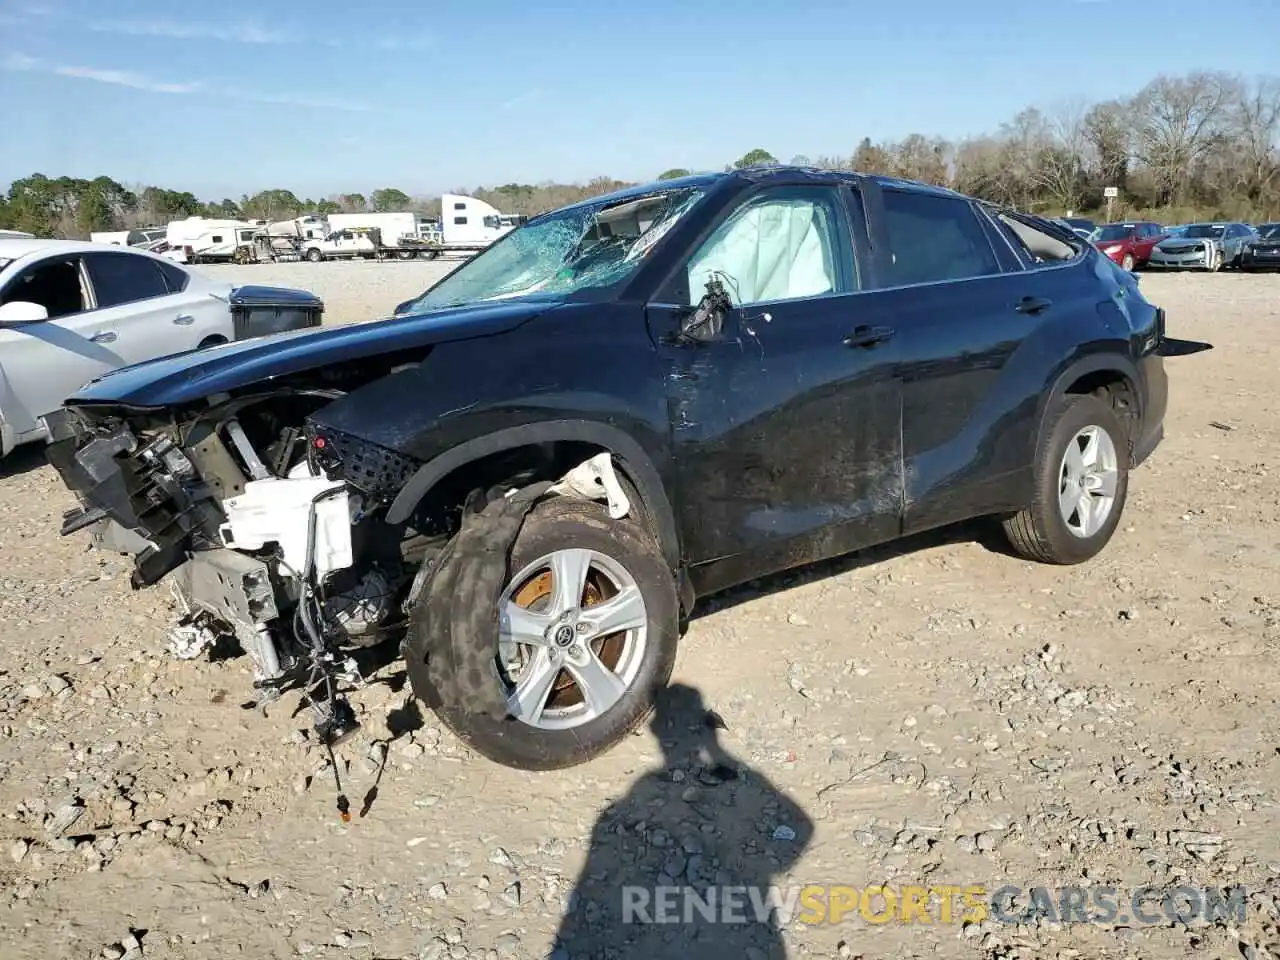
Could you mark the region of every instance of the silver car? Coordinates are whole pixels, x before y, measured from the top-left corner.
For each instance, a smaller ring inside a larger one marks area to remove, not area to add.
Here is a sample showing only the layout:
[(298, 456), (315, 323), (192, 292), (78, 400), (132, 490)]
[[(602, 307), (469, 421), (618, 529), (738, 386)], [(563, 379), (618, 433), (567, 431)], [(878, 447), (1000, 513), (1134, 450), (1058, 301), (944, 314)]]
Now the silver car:
[(1257, 236), (1253, 227), (1243, 223), (1217, 222), (1189, 224), (1179, 235), (1166, 238), (1154, 247), (1147, 266), (1153, 269), (1187, 269), (1217, 271), (1226, 266), (1239, 267), (1242, 253), (1246, 245)]

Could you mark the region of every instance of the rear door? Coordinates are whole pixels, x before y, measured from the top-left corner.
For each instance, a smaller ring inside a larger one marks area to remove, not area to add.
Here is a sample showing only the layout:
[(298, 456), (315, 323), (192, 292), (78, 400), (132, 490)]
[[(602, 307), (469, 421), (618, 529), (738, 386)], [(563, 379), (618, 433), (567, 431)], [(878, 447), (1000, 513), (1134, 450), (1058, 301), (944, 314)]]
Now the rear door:
[(901, 349), (899, 374), (902, 384), (902, 449), (905, 484), (905, 532), (916, 531), (1003, 507), (1001, 477), (1026, 468), (1024, 436), (1015, 436), (1023, 407), (1040, 389), (1026, 378), (1042, 373), (1039, 364), (1018, 361), (1019, 352), (1033, 351), (1037, 330), (1051, 318), (1080, 307), (1069, 285), (1045, 285), (1039, 276), (1070, 268), (1029, 269), (1029, 259), (968, 199), (906, 188), (886, 186), (868, 192), (873, 241), (878, 249), (875, 292), (865, 298), (875, 317), (863, 321), (892, 327)]
[(94, 297), (98, 323), (115, 334), (114, 348), (128, 364), (193, 349), (200, 341), (200, 310), (194, 309), (189, 294), (172, 292), (160, 265), (148, 257), (124, 252), (92, 252), (84, 256)]
[(0, 412), (19, 439), (40, 429), (38, 418), (60, 407), (63, 400), (91, 379), (125, 364), (117, 350), (115, 330), (92, 310), (89, 288), (80, 255), (62, 255), (44, 258), (29, 265), (9, 268), (0, 287), (0, 302), (25, 301), (43, 305), (49, 313), (49, 320), (15, 326), (0, 327)]
[[(863, 322), (851, 208), (837, 185), (768, 185), (751, 192), (729, 211), (689, 255), (668, 289), (647, 310), (665, 368), (685, 551), (700, 591), (709, 591), (756, 576), (896, 536), (900, 520), (899, 394), (893, 375), (894, 341)], [(678, 341), (674, 336), (711, 279), (720, 279), (733, 301), (719, 336), (697, 342)]]

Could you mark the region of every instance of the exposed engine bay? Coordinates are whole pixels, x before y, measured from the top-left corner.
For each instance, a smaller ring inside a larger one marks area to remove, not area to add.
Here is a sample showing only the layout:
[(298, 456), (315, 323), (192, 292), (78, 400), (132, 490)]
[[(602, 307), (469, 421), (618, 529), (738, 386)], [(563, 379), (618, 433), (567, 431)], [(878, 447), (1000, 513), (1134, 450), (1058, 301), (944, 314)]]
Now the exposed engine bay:
[[(342, 391), (312, 387), (279, 388), (240, 396), (214, 395), (195, 410), (128, 409), (117, 405), (66, 407), (49, 417), (49, 458), (83, 505), (64, 516), (63, 535), (90, 528), (100, 547), (134, 555), (133, 587), (138, 590), (168, 578), (179, 616), (169, 638), (175, 656), (190, 659), (230, 641), (252, 659), (257, 706), (264, 706), (289, 689), (301, 689), (310, 706), (319, 739), (332, 747), (359, 726), (342, 689), (363, 682), (353, 651), (382, 643), (402, 632), (432, 564), (458, 526), (448, 515), (414, 517), (411, 524), (387, 524), (386, 508), (420, 464), (398, 453), (316, 425), (311, 415), (343, 395)], [(608, 500), (612, 516), (623, 516), (629, 506), (605, 453), (578, 466), (553, 487), (553, 492)]]

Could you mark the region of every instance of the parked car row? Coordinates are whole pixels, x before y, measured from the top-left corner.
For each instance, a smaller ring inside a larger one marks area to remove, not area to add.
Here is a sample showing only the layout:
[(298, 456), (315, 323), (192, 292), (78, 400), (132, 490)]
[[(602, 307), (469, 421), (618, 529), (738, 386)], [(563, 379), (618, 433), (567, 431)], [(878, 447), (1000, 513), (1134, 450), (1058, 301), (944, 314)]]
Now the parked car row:
[(1241, 222), (1204, 222), (1167, 227), (1151, 221), (1128, 221), (1101, 225), (1089, 237), (1101, 253), (1126, 270), (1146, 268), (1164, 270), (1203, 270), (1215, 272), (1225, 268), (1256, 270), (1280, 268), (1280, 223), (1266, 223), (1256, 226)]

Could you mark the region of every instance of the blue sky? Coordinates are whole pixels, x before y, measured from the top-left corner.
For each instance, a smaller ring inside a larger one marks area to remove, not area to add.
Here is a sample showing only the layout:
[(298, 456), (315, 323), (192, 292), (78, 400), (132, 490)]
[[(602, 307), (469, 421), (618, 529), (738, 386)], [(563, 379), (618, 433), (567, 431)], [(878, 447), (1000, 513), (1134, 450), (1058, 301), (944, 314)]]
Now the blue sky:
[(648, 179), (670, 166), (716, 168), (758, 145), (780, 157), (851, 154), (860, 137), (895, 138), (914, 131), (956, 137), (993, 129), (1023, 107), (1131, 94), (1158, 73), (1215, 68), (1245, 74), (1280, 73), (1280, 0), (1231, 0), (1210, 17), (1202, 0), (1125, 4), (1083, 0), (908, 0), (868, 3), (810, 0), (654, 0), (620, 3), (511, 0), (314, 0), (189, 3), (155, 0), (0, 0), (0, 184), (35, 171), (160, 184), (215, 199), (278, 186), (309, 196), (395, 185), (413, 194), (514, 181), (581, 180), (597, 175)]

